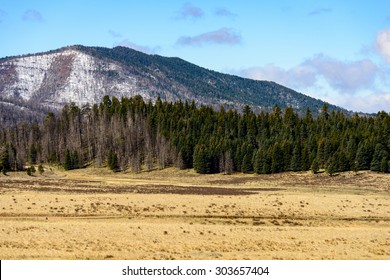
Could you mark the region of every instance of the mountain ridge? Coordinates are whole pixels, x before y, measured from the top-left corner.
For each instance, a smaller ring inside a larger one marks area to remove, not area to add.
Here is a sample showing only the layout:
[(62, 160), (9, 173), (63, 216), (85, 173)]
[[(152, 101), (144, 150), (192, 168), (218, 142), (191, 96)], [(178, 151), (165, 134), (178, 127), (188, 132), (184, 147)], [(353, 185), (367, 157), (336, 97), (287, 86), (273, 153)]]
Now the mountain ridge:
[[(33, 117), (35, 113), (40, 118), (43, 113), (60, 110), (63, 105), (74, 102), (79, 106), (101, 102), (103, 96), (108, 95), (119, 98), (123, 96), (128, 97), (139, 95), (145, 99), (154, 101), (158, 98), (172, 102), (179, 100), (193, 100), (198, 104), (210, 105), (217, 109), (221, 106), (240, 110), (244, 105), (250, 105), (254, 111), (270, 111), (276, 105), (282, 108), (291, 107), (299, 113), (303, 115), (308, 107), (314, 115), (318, 114), (324, 102), (297, 92), (274, 82), (266, 81), (258, 81), (221, 73), (198, 66), (177, 57), (166, 57), (158, 55), (150, 55), (125, 47), (106, 48), (102, 47), (88, 47), (80, 45), (74, 45), (45, 52), (0, 58), (0, 107), (5, 108), (11, 105), (15, 108), (19, 108), (21, 115), (28, 113)], [(344, 109), (333, 105), (329, 105), (330, 110), (349, 112)], [(0, 119), (4, 121), (6, 117), (0, 115)], [(2, 108), (1, 112), (8, 111)]]

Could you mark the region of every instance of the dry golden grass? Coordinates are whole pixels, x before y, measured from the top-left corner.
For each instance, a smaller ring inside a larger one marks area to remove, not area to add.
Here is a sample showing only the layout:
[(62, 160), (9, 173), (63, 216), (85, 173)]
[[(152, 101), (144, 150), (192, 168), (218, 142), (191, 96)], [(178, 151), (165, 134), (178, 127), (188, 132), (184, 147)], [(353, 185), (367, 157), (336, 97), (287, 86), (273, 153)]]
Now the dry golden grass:
[(188, 170), (169, 169), (138, 174), (124, 173), (115, 174), (105, 169), (89, 168), (65, 172), (57, 170), (47, 171), (41, 176), (30, 177), (21, 173), (12, 173), (8, 176), (0, 176), (0, 259), (390, 259), (390, 176), (368, 172), (346, 173), (331, 177), (324, 174), (314, 175), (307, 173), (288, 173), (273, 175), (200, 175)]

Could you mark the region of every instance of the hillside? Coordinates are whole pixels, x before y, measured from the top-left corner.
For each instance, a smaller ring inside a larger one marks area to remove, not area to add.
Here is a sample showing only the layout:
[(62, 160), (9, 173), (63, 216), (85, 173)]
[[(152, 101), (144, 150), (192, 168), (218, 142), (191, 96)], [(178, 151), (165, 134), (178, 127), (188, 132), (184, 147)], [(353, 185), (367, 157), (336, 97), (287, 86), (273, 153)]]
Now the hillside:
[(237, 172), (265, 174), (289, 171), (307, 171), (311, 169), (314, 173), (324, 169), (332, 176), (335, 172), (366, 170), (388, 173), (390, 164), (390, 115), (383, 112), (374, 117), (361, 116), (347, 117), (341, 112), (328, 112), (326, 105), (318, 118), (313, 118), (310, 112), (301, 118), (290, 107), (282, 111), (277, 108), (270, 114), (254, 114), (247, 105), (241, 115), (236, 111), (222, 109), (218, 111), (206, 106), (196, 107), (194, 103), (182, 102), (169, 103), (158, 99), (154, 105), (138, 96), (133, 98), (114, 98), (104, 97), (102, 103), (93, 105), (91, 109), (78, 107), (73, 104), (64, 106), (59, 116), (48, 114), (40, 124), (21, 124), (14, 128), (0, 130), (0, 171), (23, 170), (30, 164), (48, 163), (61, 165), (67, 170), (93, 165), (100, 166), (107, 166), (116, 171), (131, 170), (138, 173), (143, 170), (150, 171), (156, 168), (161, 169), (174, 165), (182, 169), (194, 169), (199, 173), (228, 173)]
[[(206, 104), (218, 108), (222, 105), (226, 108), (242, 109), (243, 105), (250, 105), (254, 111), (271, 111), (276, 104), (283, 109), (290, 106), (301, 115), (309, 108), (316, 116), (324, 102), (307, 96), (273, 82), (250, 80), (205, 69), (178, 58), (170, 58), (157, 55), (149, 55), (124, 47), (106, 48), (98, 47), (70, 46), (48, 52), (0, 59), (0, 124), (11, 124), (21, 120), (39, 120), (46, 112), (59, 110), (65, 104), (73, 102), (80, 106), (97, 103), (106, 95), (114, 96), (119, 98), (140, 95), (146, 100), (154, 101), (159, 97), (164, 100), (170, 101), (183, 100), (194, 100), (198, 104)], [(329, 109), (346, 111), (330, 104)]]

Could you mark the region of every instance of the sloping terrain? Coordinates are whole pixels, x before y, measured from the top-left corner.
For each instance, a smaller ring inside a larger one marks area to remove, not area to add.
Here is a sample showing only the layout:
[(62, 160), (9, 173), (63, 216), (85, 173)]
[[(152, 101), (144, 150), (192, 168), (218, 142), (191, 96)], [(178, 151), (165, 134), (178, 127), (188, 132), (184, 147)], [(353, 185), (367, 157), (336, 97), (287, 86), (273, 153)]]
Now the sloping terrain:
[[(170, 58), (157, 55), (149, 55), (124, 47), (107, 48), (97, 47), (71, 46), (48, 52), (0, 59), (0, 121), (8, 124), (15, 120), (30, 120), (35, 115), (40, 117), (42, 113), (60, 110), (64, 104), (74, 102), (80, 106), (100, 102), (105, 95), (115, 96), (119, 98), (123, 96), (129, 97), (140, 95), (146, 100), (155, 100), (159, 97), (164, 100), (172, 101), (181, 100), (193, 100), (198, 104), (204, 104), (211, 105), (217, 108), (223, 106), (240, 110), (244, 105), (250, 105), (254, 111), (270, 111), (276, 105), (282, 108), (290, 106), (303, 115), (308, 107), (316, 116), (324, 102), (307, 96), (273, 82), (252, 80), (208, 70), (185, 61), (179, 58)], [(14, 104), (12, 117), (4, 113), (9, 107)], [(345, 110), (330, 104), (329, 110)]]

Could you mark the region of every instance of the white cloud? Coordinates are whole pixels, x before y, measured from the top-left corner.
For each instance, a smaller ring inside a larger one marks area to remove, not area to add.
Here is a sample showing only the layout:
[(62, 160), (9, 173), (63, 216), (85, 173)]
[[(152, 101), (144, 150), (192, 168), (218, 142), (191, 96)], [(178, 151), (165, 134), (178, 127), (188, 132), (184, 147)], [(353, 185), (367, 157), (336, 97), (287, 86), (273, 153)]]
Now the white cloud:
[(390, 93), (382, 93), (373, 93), (366, 95), (360, 96), (356, 96), (346, 95), (341, 97), (337, 100), (337, 104), (345, 108), (351, 109), (358, 112), (372, 113), (376, 113), (382, 111), (390, 112)]
[(332, 87), (341, 91), (341, 93), (353, 93), (361, 89), (371, 88), (378, 74), (378, 66), (368, 59), (356, 61), (342, 61), (320, 54), (311, 59), (305, 61), (302, 65), (312, 69), (318, 75), (323, 76)]
[(242, 70), (239, 74), (249, 78), (261, 80), (271, 80), (293, 88), (303, 89), (309, 87), (314, 86), (320, 77), (324, 79), (331, 87), (337, 90), (342, 94), (352, 94), (359, 90), (372, 88), (376, 78), (380, 75), (378, 66), (368, 59), (350, 62), (338, 60), (321, 54), (307, 60), (300, 64), (287, 70), (272, 64), (267, 65), (264, 67), (255, 67)]
[(238, 34), (232, 29), (225, 27), (218, 30), (205, 33), (194, 36), (193, 37), (189, 36), (183, 36), (178, 39), (177, 44), (180, 45), (187, 45), (200, 46), (206, 43), (219, 44), (232, 45), (241, 44), (241, 35)]
[(263, 80), (274, 81), (281, 84), (286, 85), (293, 88), (299, 88), (311, 86), (315, 83), (316, 79), (316, 75), (315, 70), (311, 68), (304, 65), (300, 65), (290, 69), (286, 70), (273, 64), (269, 64), (264, 67), (254, 67), (242, 70), (239, 73), (239, 75), (249, 78), (257, 80)]
[(378, 51), (383, 57), (387, 62), (390, 62), (390, 27), (389, 29), (382, 31), (378, 34), (376, 41), (376, 47)]
[(352, 110), (366, 112), (377, 112), (381, 110), (390, 111), (390, 95), (389, 90), (390, 82), (389, 69), (383, 65), (377, 65), (373, 61), (366, 59), (355, 61), (346, 61), (340, 60), (321, 54), (319, 54), (293, 67), (287, 69), (271, 64), (260, 67), (255, 67), (244, 69), (234, 73), (252, 79), (273, 81), (309, 95), (343, 107)]

